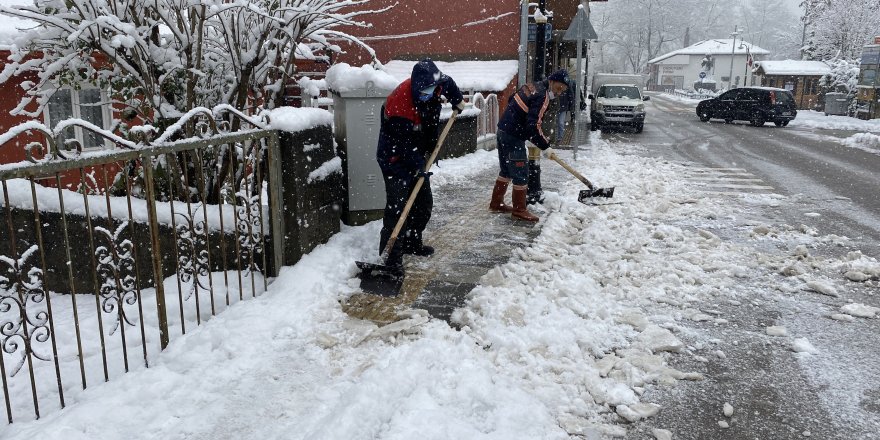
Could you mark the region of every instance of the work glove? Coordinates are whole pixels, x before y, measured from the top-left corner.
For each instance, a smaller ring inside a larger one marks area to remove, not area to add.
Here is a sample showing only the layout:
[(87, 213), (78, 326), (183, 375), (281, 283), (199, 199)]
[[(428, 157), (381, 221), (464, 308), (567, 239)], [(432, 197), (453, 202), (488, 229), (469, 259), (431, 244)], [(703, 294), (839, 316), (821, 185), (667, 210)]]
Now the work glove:
[(554, 149), (550, 147), (546, 148), (548, 149), (543, 150), (542, 154), (543, 156), (544, 157), (548, 159), (552, 159), (552, 157), (555, 153)]
[(457, 105), (453, 106), (453, 112), (457, 112), (459, 114), (463, 112), (466, 107), (465, 103), (462, 99)]
[(429, 179), (429, 177), (434, 173), (430, 172), (425, 172), (424, 170), (420, 170), (416, 175), (416, 178), (423, 177), (427, 180)]

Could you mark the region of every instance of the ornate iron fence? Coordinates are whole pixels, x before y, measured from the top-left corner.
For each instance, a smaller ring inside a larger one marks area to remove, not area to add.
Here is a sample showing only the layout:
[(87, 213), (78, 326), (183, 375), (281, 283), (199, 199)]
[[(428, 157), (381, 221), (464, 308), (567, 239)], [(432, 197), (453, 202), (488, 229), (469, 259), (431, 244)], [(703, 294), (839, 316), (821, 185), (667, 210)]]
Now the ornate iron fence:
[[(167, 346), (173, 334), (183, 334), (234, 303), (261, 293), (280, 264), (280, 240), (269, 240), (270, 232), (280, 230), (269, 210), (280, 210), (280, 189), (268, 182), (280, 182), (278, 135), (260, 121), (238, 114), (200, 109), (190, 113), (156, 139), (148, 142), (144, 132), (138, 141), (125, 140), (82, 121), (62, 122), (53, 131), (33, 121), (0, 136), (0, 146), (26, 132), (41, 132), (45, 141), (27, 144), (27, 163), (0, 165), (0, 189), (5, 225), (0, 232), (0, 373), (5, 414), (9, 422), (31, 414), (39, 419), (42, 407), (65, 407), (65, 395), (136, 368), (149, 367), (150, 359)], [(75, 124), (107, 140), (107, 149), (84, 152), (75, 139), (62, 140), (65, 129)], [(246, 128), (235, 132), (225, 130), (233, 120)]]

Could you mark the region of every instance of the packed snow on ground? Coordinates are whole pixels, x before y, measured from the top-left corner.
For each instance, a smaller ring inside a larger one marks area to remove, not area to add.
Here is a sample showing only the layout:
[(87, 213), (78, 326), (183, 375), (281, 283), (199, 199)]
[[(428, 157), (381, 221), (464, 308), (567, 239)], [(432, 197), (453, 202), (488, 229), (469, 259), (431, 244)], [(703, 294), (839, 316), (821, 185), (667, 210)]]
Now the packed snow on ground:
[[(572, 179), (548, 195), (542, 213), (541, 233), (529, 247), (513, 249), (511, 260), (490, 270), (452, 318), (459, 330), (416, 311), (402, 311), (405, 320), (382, 328), (344, 315), (338, 302), (359, 291), (354, 261), (373, 258), (380, 222), (347, 228), (282, 272), (265, 293), (233, 305), (182, 335), (175, 333), (167, 350), (154, 357), (149, 369), (137, 366), (107, 383), (93, 382), (84, 392), (74, 383), (66, 388), (67, 408), (61, 411), (47, 404), (39, 421), (19, 408), (15, 424), (0, 427), (3, 439), (187, 438), (384, 439), (446, 439), (450, 438), (557, 439), (627, 436), (626, 420), (649, 424), (662, 407), (639, 398), (649, 387), (672, 386), (680, 381), (704, 379), (700, 374), (669, 367), (671, 357), (698, 354), (683, 341), (682, 329), (694, 322), (727, 323), (709, 311), (718, 300), (737, 304), (754, 293), (741, 284), (763, 265), (738, 244), (723, 240), (706, 228), (711, 219), (734, 217), (737, 206), (702, 194), (685, 182), (683, 166), (642, 157), (622, 155), (594, 135), (591, 150), (572, 164), (590, 171), (597, 182), (618, 182), (614, 204), (588, 207), (575, 201), (582, 184)], [(496, 170), (498, 153), (481, 151), (466, 157), (442, 161), (431, 181), (438, 188)], [(840, 264), (863, 270), (873, 261), (855, 256)], [(725, 356), (716, 344), (702, 342), (704, 355)], [(26, 401), (29, 388), (22, 386), (14, 391)], [(668, 438), (663, 426), (655, 426), (658, 438)], [(779, 237), (769, 230), (754, 241)], [(62, 359), (67, 366), (76, 362), (74, 355)]]

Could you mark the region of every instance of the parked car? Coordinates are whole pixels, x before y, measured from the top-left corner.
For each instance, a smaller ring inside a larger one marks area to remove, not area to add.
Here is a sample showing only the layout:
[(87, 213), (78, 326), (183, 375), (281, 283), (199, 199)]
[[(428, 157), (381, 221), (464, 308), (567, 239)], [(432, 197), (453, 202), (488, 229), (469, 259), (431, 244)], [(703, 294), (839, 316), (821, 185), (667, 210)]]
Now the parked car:
[(728, 123), (737, 120), (749, 121), (753, 126), (763, 126), (767, 121), (772, 122), (777, 126), (785, 126), (796, 117), (797, 113), (795, 101), (791, 93), (784, 89), (764, 87), (744, 87), (728, 91), (715, 98), (702, 101), (698, 104), (696, 111), (701, 121), (705, 122), (711, 119), (722, 119)]

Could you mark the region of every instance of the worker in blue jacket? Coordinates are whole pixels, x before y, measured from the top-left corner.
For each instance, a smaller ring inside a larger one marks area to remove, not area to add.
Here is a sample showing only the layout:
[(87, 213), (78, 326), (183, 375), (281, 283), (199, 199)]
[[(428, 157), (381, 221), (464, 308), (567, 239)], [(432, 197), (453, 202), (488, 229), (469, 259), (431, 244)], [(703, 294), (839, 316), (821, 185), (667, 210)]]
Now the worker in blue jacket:
[[(493, 212), (510, 212), (513, 218), (536, 222), (539, 218), (528, 211), (526, 202), (529, 178), (529, 162), (525, 142), (529, 141), (544, 152), (545, 157), (549, 157), (552, 152), (549, 139), (542, 129), (542, 122), (551, 100), (559, 96), (567, 90), (568, 76), (566, 70), (560, 70), (550, 75), (546, 80), (524, 85), (512, 96), (498, 124), (498, 131), (496, 137), (500, 171), (495, 183), (489, 208)], [(504, 200), (508, 185), (513, 182), (512, 206), (505, 205)]]
[(410, 78), (401, 83), (388, 97), (382, 109), (382, 117), (377, 152), (377, 159), (385, 181), (386, 202), (382, 229), (380, 235), (380, 254), (384, 249), (418, 178), (424, 175), (425, 181), (415, 200), (394, 247), (386, 257), (386, 266), (401, 267), (403, 253), (430, 257), (435, 249), (424, 244), (422, 234), (431, 216), (433, 201), (429, 180), (430, 173), (425, 173), (425, 165), (439, 138), (439, 122), (443, 95), (452, 104), (453, 110), (460, 112), (464, 107), (463, 95), (452, 78), (441, 73), (433, 61), (425, 59), (415, 65)]

